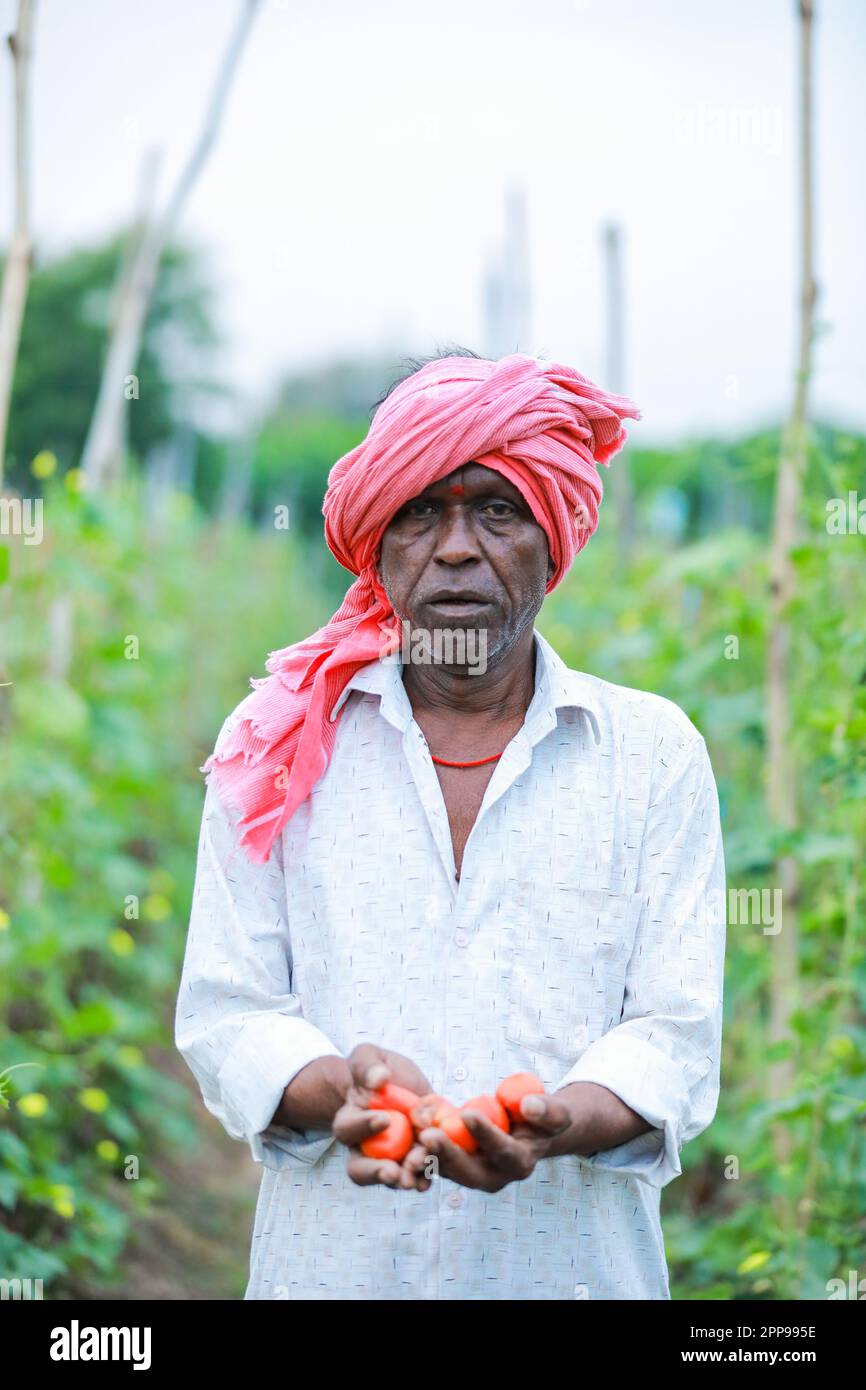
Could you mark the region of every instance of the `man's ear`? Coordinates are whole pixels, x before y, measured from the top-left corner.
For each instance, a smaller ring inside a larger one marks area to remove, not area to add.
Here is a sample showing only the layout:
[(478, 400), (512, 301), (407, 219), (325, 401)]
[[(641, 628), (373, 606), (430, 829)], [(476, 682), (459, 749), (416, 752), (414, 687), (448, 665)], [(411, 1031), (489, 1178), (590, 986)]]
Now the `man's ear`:
[(548, 555), (547, 574), (548, 581), (552, 578), (555, 571), (555, 565), (550, 555)]

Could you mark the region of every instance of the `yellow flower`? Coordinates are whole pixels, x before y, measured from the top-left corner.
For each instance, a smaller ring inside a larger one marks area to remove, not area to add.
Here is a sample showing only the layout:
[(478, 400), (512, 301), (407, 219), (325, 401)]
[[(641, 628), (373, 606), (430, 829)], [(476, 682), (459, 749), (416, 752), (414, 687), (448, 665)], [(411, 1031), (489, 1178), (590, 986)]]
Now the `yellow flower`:
[(73, 1201), (67, 1197), (59, 1197), (54, 1200), (52, 1205), (57, 1213), (63, 1217), (69, 1219), (73, 1217), (75, 1213), (75, 1206)]
[(144, 1058), (142, 1051), (138, 1047), (131, 1045), (123, 1045), (117, 1049), (116, 1057), (118, 1061), (122, 1066), (129, 1067), (137, 1067), (143, 1064)]
[(81, 1091), (78, 1098), (81, 1105), (86, 1109), (94, 1113), (102, 1113), (108, 1108), (109, 1098), (105, 1091), (99, 1088), (90, 1087)]
[(43, 1093), (33, 1092), (23, 1096), (17, 1101), (18, 1108), (24, 1115), (30, 1118), (36, 1118), (45, 1114), (48, 1108), (48, 1099)]
[(64, 478), (64, 482), (67, 489), (72, 492), (79, 492), (83, 491), (84, 485), (84, 472), (79, 468), (72, 468), (66, 471)]
[(123, 957), (131, 954), (135, 949), (135, 942), (132, 936), (124, 930), (118, 928), (111, 933), (108, 939), (108, 943), (111, 950), (116, 954)]
[(827, 1046), (827, 1050), (834, 1059), (841, 1061), (849, 1060), (856, 1052), (856, 1047), (852, 1038), (845, 1034), (838, 1034), (829, 1039)]
[(48, 450), (42, 450), (33, 459), (31, 465), (31, 471), (34, 476), (38, 478), (43, 479), (50, 477), (56, 470), (57, 466), (57, 459), (54, 453)]
[(171, 913), (171, 903), (162, 893), (149, 893), (142, 902), (142, 913), (147, 920), (158, 922), (165, 920)]
[(105, 1139), (98, 1142), (96, 1146), (96, 1153), (103, 1159), (108, 1162), (116, 1161), (119, 1155), (119, 1147), (114, 1140)]
[(4, 909), (0, 908), (0, 930), (7, 930), (11, 923), (11, 919), (8, 913)]
[(739, 1265), (737, 1270), (738, 1274), (742, 1275), (750, 1273), (764, 1266), (771, 1258), (771, 1252), (765, 1251), (759, 1251), (751, 1254), (744, 1259)]
[(160, 868), (154, 868), (149, 875), (149, 879), (151, 891), (155, 893), (161, 893), (169, 896), (173, 891), (176, 885), (173, 877), (167, 870)]

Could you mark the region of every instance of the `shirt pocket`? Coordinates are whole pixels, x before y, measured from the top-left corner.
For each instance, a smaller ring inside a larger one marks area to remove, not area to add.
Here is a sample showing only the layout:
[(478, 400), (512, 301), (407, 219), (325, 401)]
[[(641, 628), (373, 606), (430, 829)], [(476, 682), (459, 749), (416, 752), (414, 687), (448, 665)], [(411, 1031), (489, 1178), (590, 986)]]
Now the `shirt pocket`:
[(584, 888), (563, 892), (562, 901), (529, 911), (522, 922), (515, 922), (511, 948), (506, 954), (507, 1040), (521, 1050), (552, 1056), (569, 1065), (574, 1063), (587, 1046), (619, 1023), (623, 1009), (626, 974), (641, 913), (647, 902), (647, 894)]

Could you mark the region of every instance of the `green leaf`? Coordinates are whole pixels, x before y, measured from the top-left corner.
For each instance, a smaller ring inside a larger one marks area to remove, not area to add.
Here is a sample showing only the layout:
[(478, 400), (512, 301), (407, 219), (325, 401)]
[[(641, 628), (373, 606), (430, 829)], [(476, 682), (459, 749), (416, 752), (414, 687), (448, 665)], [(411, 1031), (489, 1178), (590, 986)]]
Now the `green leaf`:
[(65, 1037), (76, 1041), (87, 1037), (96, 1037), (109, 1033), (115, 1024), (115, 1014), (109, 1006), (101, 1001), (94, 1001), (84, 1005), (64, 1019), (61, 1024)]
[(17, 682), (13, 689), (13, 709), (18, 726), (23, 736), (35, 740), (48, 739), (66, 742), (78, 741), (85, 734), (89, 720), (89, 710), (86, 702), (79, 693), (62, 681), (49, 679)]
[(10, 1171), (0, 1171), (0, 1205), (10, 1209), (14, 1207), (21, 1184), (19, 1177)]

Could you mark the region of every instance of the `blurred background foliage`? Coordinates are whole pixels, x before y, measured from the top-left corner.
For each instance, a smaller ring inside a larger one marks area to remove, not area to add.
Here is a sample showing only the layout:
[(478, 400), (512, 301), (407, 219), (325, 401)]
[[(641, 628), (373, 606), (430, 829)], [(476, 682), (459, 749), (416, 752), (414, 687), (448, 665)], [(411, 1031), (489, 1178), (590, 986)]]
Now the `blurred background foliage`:
[[(80, 248), (53, 259), (39, 260), (31, 276), (16, 368), (7, 444), (7, 476), (10, 483), (32, 490), (31, 459), (42, 450), (54, 453), (61, 469), (73, 466), (80, 458), (100, 381), (107, 328), (112, 319), (114, 288), (129, 233), (122, 233), (94, 248)], [(148, 384), (129, 416), (129, 444), (141, 458), (172, 437), (202, 396), (221, 393), (216, 381), (191, 379), (187, 372), (190, 361), (205, 373), (219, 338), (213, 319), (213, 295), (204, 252), (174, 245), (167, 249), (147, 318), (137, 375)]]
[[(175, 246), (164, 261), (139, 360), (140, 398), (130, 403), (126, 479), (111, 495), (83, 494), (77, 466), (95, 396), (121, 240), (41, 264), (33, 274), (15, 382), (9, 444), (11, 493), (44, 497), (45, 539), (40, 546), (5, 537), (6, 581), (0, 588), (0, 733), (6, 753), (0, 778), (0, 1071), (0, 1177), (0, 1265), (9, 1277), (42, 1278), (51, 1296), (149, 1297), (156, 1267), (172, 1266), (156, 1297), (239, 1296), (244, 1289), (256, 1173), (244, 1147), (233, 1143), (205, 1113), (172, 1043), (173, 1014), (189, 908), (203, 790), (200, 771), (222, 720), (264, 668), (265, 654), (317, 628), (338, 605), (349, 579), (323, 547), (321, 502), (330, 465), (365, 435), (370, 406), (395, 373), (396, 361), (337, 362), (289, 376), (242, 437), (222, 434), (206, 419), (222, 388), (208, 369), (218, 345), (212, 290), (198, 253)], [(624, 556), (611, 504), (565, 583), (548, 598), (538, 625), (572, 666), (676, 700), (706, 736), (719, 786), (730, 888), (769, 889), (779, 849), (792, 849), (801, 867), (800, 998), (785, 1051), (795, 1061), (795, 1086), (782, 1102), (766, 1102), (769, 938), (759, 923), (729, 926), (722, 1096), (717, 1121), (684, 1152), (684, 1175), (663, 1192), (662, 1207), (675, 1298), (826, 1298), (826, 1280), (866, 1266), (866, 974), (862, 867), (866, 837), (866, 575), (862, 535), (828, 533), (825, 502), (864, 485), (866, 441), (825, 425), (813, 429), (793, 614), (795, 740), (805, 829), (781, 837), (764, 814), (764, 670), (768, 606), (767, 538), (780, 436), (773, 428), (743, 440), (702, 440), (671, 449), (630, 447), (611, 466), (630, 468), (639, 520), (638, 543)], [(790, 1132), (791, 1159), (779, 1165), (770, 1137), (779, 1124)], [(289, 530), (274, 529), (274, 507), (289, 506)]]

